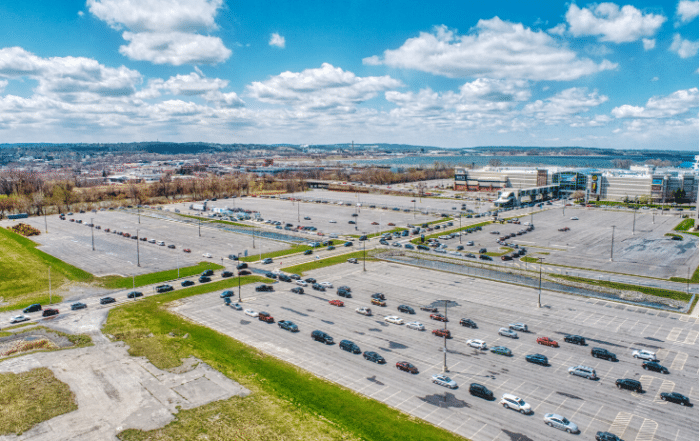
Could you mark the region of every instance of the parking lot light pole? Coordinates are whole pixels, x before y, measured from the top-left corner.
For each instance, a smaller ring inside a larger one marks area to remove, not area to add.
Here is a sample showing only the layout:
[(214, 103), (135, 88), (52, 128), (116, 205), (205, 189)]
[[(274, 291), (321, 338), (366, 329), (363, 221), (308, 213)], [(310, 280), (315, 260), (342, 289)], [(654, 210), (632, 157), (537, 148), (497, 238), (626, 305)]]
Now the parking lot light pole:
[(633, 212), (633, 226), (632, 231), (633, 235), (635, 233), (636, 215), (636, 209), (634, 209)]
[(240, 275), (241, 270), (239, 268), (238, 273), (238, 292), (239, 302), (241, 302), (241, 273)]
[(461, 222), (462, 217), (462, 213), (459, 214), (460, 228), (459, 235), (460, 245), (462, 242), (462, 220)]
[(614, 231), (615, 227), (613, 224), (612, 229), (611, 245), (610, 256), (610, 261), (613, 261), (613, 257), (614, 241)]
[(540, 265), (539, 272), (539, 283), (538, 296), (538, 300), (537, 307), (541, 309), (541, 284), (542, 278), (541, 280), (542, 274), (542, 262), (544, 258), (542, 257), (538, 257)]
[[(446, 340), (447, 342), (447, 333), (445, 332), (443, 336), (443, 367), (442, 372), (445, 373), (449, 372), (446, 361), (447, 355)], [(444, 324), (444, 329), (446, 332), (447, 328), (447, 300), (443, 300), (444, 304), (445, 319)]]
[(91, 218), (91, 227), (92, 245), (92, 250), (95, 251), (94, 240), (94, 225), (93, 218)]
[(138, 218), (138, 222), (140, 225), (140, 207), (141, 206), (137, 205)]
[(140, 240), (139, 235), (139, 231), (137, 228), (137, 266), (140, 267), (140, 259), (139, 244)]
[(44, 206), (42, 209), (44, 213), (45, 223), (45, 233), (48, 233), (47, 218), (46, 212), (46, 208)]
[(300, 202), (298, 201), (296, 201), (297, 206), (298, 210), (298, 221), (300, 224), (300, 210), (299, 205), (300, 207)]

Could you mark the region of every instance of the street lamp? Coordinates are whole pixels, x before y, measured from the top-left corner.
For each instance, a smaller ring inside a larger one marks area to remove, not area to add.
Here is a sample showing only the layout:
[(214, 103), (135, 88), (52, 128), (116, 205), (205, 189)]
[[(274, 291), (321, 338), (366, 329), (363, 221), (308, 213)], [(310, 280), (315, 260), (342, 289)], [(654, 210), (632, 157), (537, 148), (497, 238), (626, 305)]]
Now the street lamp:
[(614, 231), (615, 227), (613, 224), (612, 229), (611, 245), (610, 254), (610, 261), (613, 261), (613, 257), (614, 241)]
[[(447, 333), (446, 331), (443, 335), (443, 365), (442, 372), (444, 373), (449, 372), (446, 361), (447, 355), (446, 340), (447, 342)], [(444, 301), (444, 312), (445, 317), (444, 326), (444, 330), (447, 331), (447, 306), (448, 300), (442, 300), (443, 303)]]
[(94, 240), (94, 225), (93, 218), (91, 218), (91, 227), (92, 245), (92, 250), (95, 251)]
[(414, 216), (414, 220), (416, 217), (416, 201), (414, 198), (412, 201), (414, 204), (414, 208), (413, 212)]
[[(140, 267), (140, 259), (139, 244), (140, 240), (139, 235), (139, 231), (137, 228), (137, 243), (137, 266)], [(179, 273), (179, 270), (178, 271)]]
[(538, 257), (540, 265), (539, 272), (539, 283), (538, 296), (538, 300), (537, 307), (541, 309), (541, 292), (542, 272), (542, 262), (544, 258), (542, 257)]
[(461, 222), (462, 217), (462, 213), (460, 211), (459, 215), (460, 227), (459, 235), (460, 245), (462, 242), (462, 220)]
[(365, 245), (366, 241), (363, 241), (363, 271), (366, 271), (366, 266), (365, 261), (366, 263), (366, 258)]
[(44, 211), (45, 225), (45, 232), (48, 233), (48, 231), (46, 209), (45, 207), (42, 207), (43, 213)]
[[(238, 288), (239, 302), (241, 302), (241, 286), (240, 281), (241, 273), (240, 275), (241, 269), (238, 269)], [(239, 251), (238, 256), (240, 258), (241, 253)]]

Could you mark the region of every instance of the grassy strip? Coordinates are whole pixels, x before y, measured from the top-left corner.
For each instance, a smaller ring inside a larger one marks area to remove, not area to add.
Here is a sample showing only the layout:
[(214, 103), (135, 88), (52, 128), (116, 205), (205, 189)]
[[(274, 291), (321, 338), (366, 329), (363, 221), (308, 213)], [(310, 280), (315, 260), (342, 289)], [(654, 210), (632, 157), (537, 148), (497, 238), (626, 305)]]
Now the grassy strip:
[(228, 221), (216, 219), (211, 219), (198, 216), (190, 215), (179, 213), (175, 213), (175, 215), (183, 217), (201, 221), (203, 223), (216, 223), (221, 224), (238, 226), (251, 228), (251, 225), (249, 225)]
[(684, 232), (692, 228), (694, 225), (695, 220), (691, 218), (687, 219), (685, 219), (677, 225), (674, 229), (675, 231), (679, 231)]
[(520, 260), (527, 263), (535, 263), (539, 262), (539, 259), (533, 257), (529, 257), (525, 256), (526, 257), (521, 257)]
[(684, 234), (686, 234), (693, 235), (697, 237), (699, 236), (699, 232), (684, 232)]
[(681, 237), (679, 238), (683, 239), (683, 236), (679, 234), (670, 233), (666, 233), (665, 235), (664, 233), (664, 236), (673, 237)]
[(690, 301), (691, 295), (684, 292), (659, 288), (635, 285), (601, 280), (597, 280), (571, 276), (554, 274), (550, 273), (550, 276), (574, 282), (583, 283), (615, 289), (635, 291), (654, 296), (682, 301), (685, 302)]
[[(261, 255), (252, 253), (247, 256), (241, 256), (238, 260), (245, 262), (253, 262), (267, 258), (272, 258), (290, 255), (291, 254), (300, 253), (310, 249), (313, 250), (314, 248), (307, 245), (291, 245), (290, 248), (268, 252)], [(341, 242), (337, 239), (334, 239), (334, 243)]]
[[(469, 225), (461, 227), (457, 227), (456, 229), (444, 230), (441, 232), (433, 233), (429, 235), (425, 235), (425, 240), (433, 238), (437, 238), (443, 235), (449, 235), (450, 233), (457, 232), (465, 231), (465, 230), (477, 227), (481, 227), (492, 224), (494, 222), (488, 221), (484, 222), (478, 223), (477, 224)], [(411, 243), (416, 244), (421, 244), (420, 237), (418, 237), (410, 241)]]
[(670, 280), (674, 282), (689, 283), (699, 283), (699, 275), (700, 267), (697, 267), (690, 279), (678, 277), (671, 277)]
[[(355, 258), (361, 261), (363, 257), (363, 251), (357, 251), (349, 253), (334, 256), (324, 259), (314, 260), (309, 262), (281, 269), (285, 272), (302, 275), (307, 271), (309, 271), (345, 262), (350, 258)], [(377, 260), (371, 256), (374, 250), (367, 250), (366, 254), (367, 256), (367, 262)]]
[(6, 435), (14, 433), (19, 435), (41, 422), (46, 421), (54, 417), (77, 409), (75, 398), (68, 385), (58, 380), (49, 368), (37, 368), (20, 374), (6, 373), (0, 374), (0, 426), (0, 435)]
[(490, 252), (484, 253), (487, 255), (493, 257), (499, 257), (503, 255), (507, 254), (513, 251), (515, 249), (507, 247), (506, 247), (502, 247), (499, 249), (503, 251), (499, 252)]
[[(127, 289), (133, 286), (138, 287), (174, 280), (178, 278), (178, 269), (172, 269), (163, 271), (140, 275), (133, 277), (108, 276), (98, 279), (104, 287), (114, 289)], [(179, 273), (181, 278), (199, 274), (205, 270), (209, 269), (216, 270), (224, 268), (221, 265), (209, 262), (201, 262), (196, 265), (187, 267), (180, 268)]]
[[(244, 418), (264, 418), (261, 424), (254, 424), (256, 436), (247, 439), (290, 439), (272, 435), (286, 427), (295, 428), (311, 425), (324, 433), (322, 437), (315, 431), (306, 434), (302, 429), (296, 439), (364, 439), (403, 440), (410, 432), (412, 439), (444, 441), (462, 439), (458, 436), (323, 379), (203, 326), (189, 322), (163, 309), (161, 304), (199, 293), (196, 289), (184, 289), (158, 296), (148, 297), (141, 302), (117, 307), (111, 310), (103, 331), (128, 344), (132, 356), (145, 356), (161, 370), (181, 365), (181, 359), (190, 356), (196, 357), (253, 391), (253, 396), (244, 399), (236, 398), (222, 402), (244, 403), (248, 400), (261, 400), (270, 404), (272, 410), (279, 413), (276, 419), (260, 416), (271, 410), (254, 405), (214, 407), (223, 414), (197, 422), (185, 412), (185, 418), (198, 426), (194, 428), (183, 427), (179, 415), (176, 421), (149, 436), (131, 431), (123, 433), (122, 439), (163, 439), (166, 432), (171, 439), (195, 439), (187, 434), (212, 440), (242, 439), (239, 434), (252, 430), (250, 421)], [(234, 421), (233, 432), (219, 432), (220, 423), (211, 420)], [(243, 420), (237, 419), (236, 415), (244, 415)], [(186, 334), (188, 338), (170, 336), (182, 336)], [(213, 287), (209, 285), (198, 289)]]
[[(0, 308), (0, 311), (10, 310), (24, 307), (34, 303), (48, 302), (48, 289), (49, 283), (48, 268), (51, 267), (51, 283), (54, 290), (69, 281), (90, 282), (94, 280), (94, 275), (66, 263), (36, 248), (38, 244), (29, 239), (4, 228), (0, 228), (0, 275), (0, 295), (8, 304)], [(53, 300), (60, 301), (60, 297), (54, 295)]]

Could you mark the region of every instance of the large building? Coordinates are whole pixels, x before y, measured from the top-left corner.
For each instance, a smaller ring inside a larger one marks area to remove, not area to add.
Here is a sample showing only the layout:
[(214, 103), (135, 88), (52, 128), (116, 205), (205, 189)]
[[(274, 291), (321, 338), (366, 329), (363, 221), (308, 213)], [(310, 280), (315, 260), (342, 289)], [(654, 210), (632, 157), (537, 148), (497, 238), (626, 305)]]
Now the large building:
[(695, 201), (698, 197), (698, 169), (658, 168), (651, 166), (637, 166), (627, 170), (614, 169), (598, 170), (594, 169), (550, 167), (542, 168), (508, 167), (488, 167), (476, 169), (455, 168), (455, 191), (501, 191), (505, 189), (526, 189), (554, 185), (558, 185), (560, 195), (569, 195), (579, 191), (584, 193), (587, 200), (636, 200), (640, 198), (648, 198), (653, 202), (661, 203), (673, 201), (677, 191), (682, 189), (687, 200)]

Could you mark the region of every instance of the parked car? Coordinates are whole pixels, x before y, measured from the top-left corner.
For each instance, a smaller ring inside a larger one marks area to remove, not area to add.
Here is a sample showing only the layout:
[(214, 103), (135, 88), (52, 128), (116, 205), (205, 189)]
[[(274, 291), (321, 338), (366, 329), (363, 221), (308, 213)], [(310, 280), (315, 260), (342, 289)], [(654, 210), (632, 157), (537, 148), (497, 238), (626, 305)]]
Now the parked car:
[(76, 303), (71, 304), (71, 310), (78, 310), (82, 309), (87, 308), (87, 305), (84, 303), (80, 302), (76, 302)]
[(522, 323), (516, 322), (518, 323), (509, 323), (508, 327), (513, 330), (523, 332), (529, 332), (528, 329), (527, 325)]
[(456, 382), (447, 376), (442, 374), (436, 374), (432, 376), (432, 382), (439, 385), (450, 388), (451, 389), (455, 389), (458, 387)]
[(561, 415), (550, 413), (544, 415), (544, 421), (548, 426), (553, 427), (565, 431), (569, 433), (578, 433), (579, 431), (578, 426)]
[(471, 328), (476, 329), (477, 327), (476, 323), (472, 320), (467, 318), (462, 318), (459, 323), (462, 326)]
[(598, 380), (596, 372), (593, 368), (582, 365), (578, 365), (569, 368), (568, 371), (569, 374), (583, 377), (592, 380)]
[(11, 318), (10, 323), (18, 323), (30, 320), (30, 317), (29, 317), (25, 315), (18, 315)]
[(220, 298), (226, 298), (234, 296), (234, 292), (231, 290), (225, 290), (220, 294)]
[(232, 277), (234, 276), (233, 272), (229, 271), (224, 271), (221, 273), (221, 277), (224, 278)]
[(44, 309), (42, 313), (42, 316), (45, 317), (51, 316), (59, 314), (59, 310), (58, 309), (46, 308), (48, 309)]
[(206, 283), (211, 281), (211, 278), (208, 276), (200, 276), (198, 280), (200, 284), (201, 283)]
[(281, 320), (278, 322), (278, 326), (282, 329), (287, 330), (291, 332), (298, 332), (298, 326), (292, 322), (287, 320)]
[(40, 304), (33, 304), (23, 309), (23, 313), (29, 313), (38, 311), (42, 310), (42, 308)]
[(407, 305), (399, 305), (398, 308), (397, 308), (399, 312), (411, 314), (415, 314), (415, 310), (411, 307)]
[(615, 354), (607, 350), (608, 349), (594, 347), (591, 351), (591, 355), (594, 357), (599, 358), (606, 359), (610, 361), (618, 361), (618, 360)]
[(624, 441), (616, 435), (613, 434), (609, 432), (598, 431), (595, 436), (595, 440), (598, 441)]
[(476, 383), (471, 383), (470, 386), (469, 391), (471, 395), (478, 396), (487, 400), (494, 400), (493, 392), (489, 390), (486, 386)]
[(165, 284), (163, 285), (156, 286), (156, 292), (161, 293), (172, 291), (174, 289), (171, 285)]
[(526, 361), (531, 362), (529, 363), (539, 364), (543, 366), (547, 366), (549, 365), (547, 357), (541, 354), (530, 354), (525, 357)]
[(450, 331), (446, 329), (437, 329), (432, 331), (432, 334), (439, 337), (448, 338), (448, 339), (452, 338), (451, 335)]
[(370, 316), (372, 315), (372, 312), (370, 308), (364, 307), (359, 307), (355, 309), (356, 312), (363, 315)]
[(508, 356), (512, 356), (512, 354), (511, 350), (504, 346), (494, 346), (491, 350), (491, 352), (496, 354)]
[(329, 303), (330, 304), (334, 306), (343, 307), (345, 303), (339, 300), (330, 300)]
[(435, 307), (429, 306), (422, 306), (419, 308), (423, 311), (425, 311), (433, 313), (437, 313), (438, 311), (439, 310)]
[(505, 408), (512, 409), (520, 412), (523, 414), (528, 414), (532, 412), (531, 406), (521, 398), (515, 395), (506, 393), (507, 394), (503, 394), (500, 404)]
[(585, 346), (586, 344), (585, 338), (581, 336), (577, 335), (567, 335), (564, 337), (564, 341), (570, 343)]
[(100, 304), (107, 304), (116, 302), (116, 299), (112, 297), (107, 296), (105, 297), (100, 298)]
[(258, 313), (258, 318), (261, 322), (262, 321), (269, 323), (274, 323), (274, 318), (269, 313), (262, 311)]
[(366, 351), (368, 352), (364, 352), (363, 357), (367, 360), (371, 361), (378, 364), (385, 364), (386, 362), (384, 358), (379, 354), (375, 352), (371, 351)]
[(670, 393), (662, 392), (660, 396), (662, 400), (680, 404), (684, 406), (692, 407), (692, 403), (689, 400), (689, 398), (679, 393), (675, 392)]
[(643, 360), (652, 361), (658, 361), (658, 359), (655, 353), (651, 351), (645, 350), (635, 350), (632, 354), (634, 358), (643, 359)]
[(518, 334), (510, 328), (503, 327), (499, 329), (498, 333), (499, 335), (511, 338), (516, 339), (518, 338)]
[(642, 364), (642, 367), (646, 370), (650, 370), (661, 373), (665, 374), (669, 373), (668, 369), (657, 362), (651, 361), (647, 361)]
[(633, 379), (616, 379), (615, 385), (620, 389), (625, 389), (635, 391), (639, 393), (643, 393), (641, 382)]
[(248, 268), (248, 264), (244, 262), (241, 262), (236, 266), (237, 270), (245, 269)]
[(386, 316), (384, 319), (386, 322), (399, 325), (401, 325), (405, 322), (400, 317), (393, 315), (391, 316)]
[(339, 348), (348, 352), (355, 354), (359, 354), (362, 352), (358, 346), (353, 342), (349, 340), (341, 340), (339, 344)]
[(262, 263), (265, 264), (269, 264), (273, 263), (273, 259), (271, 258), (267, 258), (263, 259)]
[(243, 312), (248, 316), (257, 318), (258, 316), (258, 312), (252, 309), (247, 309)]
[(329, 344), (333, 344), (334, 342), (333, 338), (328, 334), (324, 332), (319, 330), (316, 330), (311, 333), (312, 340), (313, 339), (316, 341), (321, 342), (328, 345)]
[(538, 344), (539, 344), (552, 347), (556, 347), (558, 348), (559, 346), (557, 342), (547, 337), (540, 337), (536, 340)]
[(372, 298), (371, 300), (371, 304), (384, 307), (386, 306), (386, 302), (375, 298)]
[(417, 321), (413, 321), (406, 324), (406, 326), (407, 328), (421, 331), (425, 330), (425, 328), (423, 324)]
[(430, 318), (434, 320), (444, 322), (448, 322), (449, 320), (443, 315), (439, 313), (434, 313), (430, 315)]
[(466, 344), (471, 347), (482, 350), (486, 350), (487, 349), (487, 345), (486, 344), (483, 340), (477, 339), (471, 339), (466, 341)]
[(255, 287), (255, 291), (258, 292), (271, 292), (274, 290), (273, 286), (269, 285), (262, 284)]
[(143, 293), (138, 291), (132, 291), (127, 294), (127, 298), (133, 298), (142, 297), (143, 295)]
[(404, 361), (401, 361), (396, 363), (396, 365), (397, 369), (414, 374), (418, 374), (419, 372), (417, 368), (415, 366), (408, 362)]

